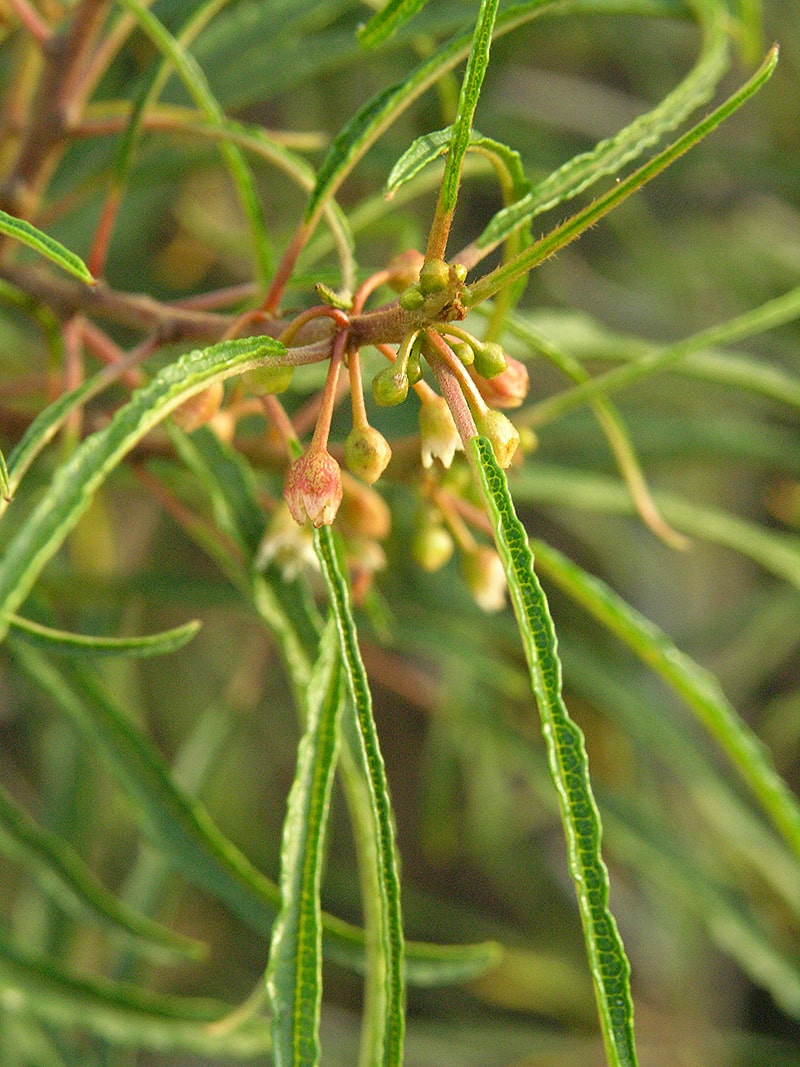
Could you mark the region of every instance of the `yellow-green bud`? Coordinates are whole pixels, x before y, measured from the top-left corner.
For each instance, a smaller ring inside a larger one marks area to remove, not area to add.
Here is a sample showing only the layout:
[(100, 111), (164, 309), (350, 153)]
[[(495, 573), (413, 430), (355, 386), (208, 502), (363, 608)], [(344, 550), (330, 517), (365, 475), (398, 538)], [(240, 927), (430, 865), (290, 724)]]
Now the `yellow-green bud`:
[(506, 370), (508, 363), (505, 353), (499, 344), (492, 342), (488, 342), (475, 349), (475, 358), (474, 365), (476, 372), (485, 378), (490, 379)]
[(488, 439), (492, 445), (497, 462), (503, 468), (507, 468), (510, 464), (519, 445), (520, 439), (518, 431), (507, 417), (500, 412), (488, 408), (486, 411), (475, 416), (476, 425), (480, 434)]
[(473, 364), (475, 360), (475, 352), (472, 346), (465, 341), (450, 341), (450, 348), (460, 361), (460, 362), (466, 366)]
[(441, 259), (434, 259), (426, 262), (421, 269), (419, 279), (419, 286), (423, 294), (428, 294), (440, 292), (447, 288), (450, 278), (450, 269), (447, 263)]
[(407, 311), (414, 311), (418, 310), (423, 306), (425, 298), (418, 284), (414, 283), (402, 291), (398, 299), (400, 306)]
[(415, 343), (410, 353), (406, 365), (406, 371), (410, 385), (414, 385), (423, 378), (423, 371), (421, 363), (420, 346)]
[(288, 388), (292, 380), (293, 366), (279, 365), (267, 363), (245, 372), (242, 377), (247, 390), (256, 395), (266, 395), (282, 393)]
[(407, 374), (403, 368), (397, 369), (395, 365), (391, 365), (376, 374), (372, 382), (373, 393), (376, 403), (383, 407), (394, 406), (403, 402), (407, 397), (409, 386), (409, 380)]
[(368, 484), (372, 484), (378, 480), (388, 464), (392, 454), (390, 445), (379, 431), (370, 426), (352, 428), (345, 441), (344, 452), (346, 465), (352, 473)]
[(454, 546), (453, 538), (447, 529), (441, 524), (432, 524), (424, 526), (417, 531), (412, 542), (412, 556), (422, 569), (430, 573), (437, 571), (446, 564), (453, 554)]
[(507, 584), (502, 562), (496, 551), (488, 546), (479, 546), (474, 550), (465, 554), (461, 561), (461, 571), (465, 582), (477, 604), (486, 612), (495, 612), (504, 608)]

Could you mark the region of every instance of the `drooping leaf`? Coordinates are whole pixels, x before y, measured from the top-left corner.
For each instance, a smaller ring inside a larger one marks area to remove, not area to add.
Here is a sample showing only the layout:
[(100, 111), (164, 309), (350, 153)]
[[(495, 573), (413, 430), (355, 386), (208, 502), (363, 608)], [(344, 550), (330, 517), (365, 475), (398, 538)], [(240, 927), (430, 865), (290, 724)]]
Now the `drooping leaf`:
[(169, 630), (150, 635), (134, 637), (113, 637), (78, 634), (42, 625), (12, 614), (9, 618), (11, 630), (28, 642), (38, 645), (55, 654), (147, 657), (168, 654), (179, 649), (192, 640), (200, 628), (201, 622), (194, 620)]
[(601, 821), (593, 795), (582, 733), (569, 715), (561, 694), (561, 669), (555, 632), (546, 599), (535, 573), (527, 535), (515, 513), (504, 473), (496, 462), (490, 443), (483, 437), (470, 441), (470, 454), (482, 491), (498, 549), (501, 555), (539, 709), (550, 770), (558, 797), (571, 871), (576, 891), (607, 1057), (612, 1067), (637, 1067), (633, 1027), (633, 1009), (630, 991), (630, 967), (609, 904), (609, 876), (600, 851)]
[(403, 969), (404, 944), (400, 900), (400, 884), (392, 814), (384, 765), (372, 711), (372, 703), (367, 674), (361, 657), (348, 582), (338, 558), (330, 527), (325, 526), (315, 532), (315, 544), (339, 637), (341, 655), (355, 712), (370, 801), (379, 899), (379, 934), (382, 944), (380, 962), (386, 972), (382, 975), (384, 1016), (382, 1031), (383, 1045), (380, 1060), (384, 1067), (398, 1067), (402, 1064), (405, 1022), (405, 987)]
[(0, 210), (0, 233), (15, 239), (36, 251), (75, 277), (89, 284), (94, 284), (96, 280), (80, 257), (66, 248), (60, 243), (28, 222)]
[(205, 945), (174, 932), (131, 908), (113, 894), (96, 878), (76, 852), (58, 835), (38, 825), (4, 788), (0, 787), (0, 850), (17, 861), (31, 874), (38, 886), (64, 908), (77, 912), (108, 929), (125, 935), (137, 942), (138, 950), (158, 958), (184, 956), (199, 958), (205, 954)]
[[(175, 786), (158, 752), (102, 688), (95, 675), (76, 661), (65, 660), (58, 665), (37, 650), (9, 638), (14, 656), (33, 681), (65, 712), (97, 752), (131, 801), (132, 813), (145, 834), (176, 869), (192, 882), (215, 896), (252, 929), (268, 938), (280, 906), (280, 891), (277, 885), (255, 868), (239, 850), (220, 832), (204, 806)], [(411, 942), (406, 945), (405, 966), (408, 981), (424, 987), (466, 981), (484, 972), (498, 960), (499, 948), (495, 942), (471, 945), (439, 945)], [(356, 970), (363, 970), (364, 953), (363, 934), (357, 927), (326, 913), (323, 918), (323, 942), (326, 956)]]
[(298, 750), (297, 766), (284, 824), (281, 857), (281, 909), (274, 924), (266, 982), (273, 1014), (273, 1054), (276, 1067), (316, 1067), (320, 1057), (319, 1031), (322, 997), (322, 918), (320, 895), (326, 824), (339, 743), (339, 722), (344, 702), (344, 690), (335, 624), (328, 624), (321, 643), (321, 653), (307, 690), (305, 731)]
[(4, 1010), (35, 1017), (50, 1025), (92, 1034), (116, 1045), (138, 1047), (160, 1052), (181, 1052), (207, 1056), (249, 1059), (269, 1052), (271, 1044), (268, 1022), (255, 1016), (234, 1029), (214, 1026), (229, 1015), (230, 1006), (217, 1001), (175, 997), (154, 993), (142, 988), (98, 978), (79, 977), (62, 969), (50, 960), (24, 952), (0, 935), (0, 989)]

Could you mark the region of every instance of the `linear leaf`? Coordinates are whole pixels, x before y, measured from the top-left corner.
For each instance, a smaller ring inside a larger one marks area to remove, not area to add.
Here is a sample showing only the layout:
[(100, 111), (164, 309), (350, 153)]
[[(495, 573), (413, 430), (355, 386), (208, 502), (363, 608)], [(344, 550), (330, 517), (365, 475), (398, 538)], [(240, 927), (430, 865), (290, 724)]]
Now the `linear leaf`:
[(370, 18), (367, 23), (360, 27), (357, 33), (358, 40), (364, 47), (373, 48), (387, 40), (405, 23), (409, 21), (429, 0), (388, 0), (384, 7)]
[(757, 92), (772, 75), (778, 60), (778, 47), (774, 46), (756, 72), (740, 89), (674, 142), (575, 215), (543, 237), (513, 259), (480, 278), (465, 294), (465, 303), (470, 306), (480, 303), (519, 279), (575, 239), (691, 149), (729, 117)]
[(141, 988), (104, 979), (79, 977), (63, 970), (51, 961), (24, 952), (0, 936), (0, 992), (4, 1010), (35, 1017), (53, 1026), (73, 1028), (96, 1035), (114, 1044), (165, 1052), (183, 1052), (209, 1056), (249, 1058), (269, 1052), (271, 1045), (269, 1027), (264, 1019), (252, 1018), (238, 1028), (230, 1030), (213, 1026), (229, 1014), (230, 1006), (217, 1001), (163, 995)]
[(490, 443), (484, 438), (476, 438), (470, 443), (473, 465), (479, 478), (498, 549), (503, 561), (540, 714), (550, 770), (556, 788), (568, 849), (570, 869), (575, 884), (608, 1061), (615, 1067), (635, 1067), (637, 1061), (634, 1038), (629, 964), (608, 901), (608, 873), (600, 851), (601, 824), (591, 787), (582, 732), (569, 716), (561, 694), (561, 669), (555, 632), (545, 596), (535, 574), (527, 535), (515, 513), (504, 474), (495, 459)]
[(335, 624), (328, 624), (321, 645), (321, 653), (307, 690), (306, 728), (299, 745), (295, 777), (289, 797), (283, 832), (280, 879), (282, 906), (273, 928), (266, 983), (273, 1012), (273, 1055), (276, 1067), (316, 1067), (320, 1057), (319, 1033), (322, 993), (322, 919), (320, 896), (325, 831), (339, 744), (339, 721), (345, 699)]
[(139, 942), (139, 951), (159, 958), (181, 956), (200, 958), (205, 954), (206, 945), (172, 931), (129, 907), (101, 884), (76, 852), (58, 835), (38, 825), (24, 809), (0, 785), (0, 850), (18, 861), (34, 878), (37, 885), (62, 907), (72, 911), (78, 911), (111, 930), (123, 933)]
[(555, 582), (622, 640), (681, 696), (732, 763), (776, 828), (796, 855), (800, 858), (800, 804), (775, 769), (768, 750), (729, 702), (716, 679), (675, 646), (665, 634), (597, 578), (584, 572), (555, 549), (541, 542), (534, 542), (534, 549), (541, 565)]
[(525, 196), (497, 213), (474, 243), (484, 254), (505, 239), (513, 231), (545, 211), (578, 195), (602, 177), (615, 174), (626, 164), (639, 156), (667, 133), (677, 128), (692, 112), (709, 100), (729, 64), (729, 42), (726, 13), (718, 3), (699, 5), (699, 15), (703, 30), (703, 47), (695, 65), (683, 81), (652, 110), (640, 116), (612, 137), (599, 142), (592, 150), (574, 157), (538, 184)]
[(9, 479), (9, 473), (5, 457), (0, 449), (0, 499), (7, 501), (11, 500), (12, 492), (11, 485)]
[(380, 935), (383, 946), (385, 1015), (381, 1063), (386, 1067), (398, 1067), (402, 1064), (405, 1016), (403, 962), (404, 948), (400, 902), (400, 886), (392, 814), (383, 758), (380, 751), (373, 715), (369, 685), (359, 648), (348, 583), (338, 558), (330, 528), (326, 526), (315, 532), (315, 545), (337, 627), (342, 658), (358, 724), (362, 757), (366, 770), (370, 796), (377, 867), (377, 880), (380, 896)]
[[(216, 897), (253, 930), (268, 937), (280, 905), (280, 888), (257, 869), (216, 827), (206, 808), (174, 785), (158, 751), (102, 689), (94, 673), (76, 661), (64, 660), (58, 665), (37, 650), (14, 639), (8, 640), (16, 659), (34, 681), (72, 721), (94, 747), (132, 803), (133, 814), (145, 835), (188, 880)], [(405, 962), (409, 981), (425, 987), (464, 981), (478, 976), (497, 962), (499, 949), (495, 942), (471, 945), (443, 945), (408, 943)], [(356, 927), (327, 913), (323, 919), (325, 955), (357, 971), (363, 969), (364, 953), (363, 933)]]
[(128, 403), (117, 412), (107, 427), (86, 439), (58, 471), (48, 491), (10, 545), (0, 566), (0, 638), (8, 627), (8, 618), (23, 602), (43, 567), (56, 552), (89, 504), (93, 495), (117, 463), (161, 420), (188, 398), (200, 392), (214, 381), (221, 380), (255, 366), (267, 355), (276, 356), (286, 351), (280, 343), (270, 338), (257, 337), (222, 342), (206, 349), (193, 351), (162, 370), (150, 383), (135, 392)]
[(41, 231), (30, 223), (0, 210), (0, 233), (15, 239), (38, 252), (67, 272), (88, 284), (94, 284), (96, 280), (81, 258), (54, 239)]
[(16, 615), (11, 615), (8, 620), (12, 631), (25, 640), (58, 654), (125, 655), (140, 658), (168, 654), (179, 649), (191, 641), (202, 625), (198, 620), (193, 620), (175, 628), (150, 635), (135, 637), (110, 637), (78, 634), (42, 625)]
[[(394, 166), (387, 179), (385, 189), (386, 195), (390, 197), (407, 182), (413, 179), (424, 168), (447, 152), (453, 127), (446, 128), (423, 135), (415, 140), (403, 154)], [(515, 194), (519, 196), (529, 184), (522, 167), (521, 157), (517, 151), (491, 138), (486, 137), (473, 129), (470, 136), (469, 149), (482, 151), (486, 155), (497, 157), (504, 165), (510, 177)]]

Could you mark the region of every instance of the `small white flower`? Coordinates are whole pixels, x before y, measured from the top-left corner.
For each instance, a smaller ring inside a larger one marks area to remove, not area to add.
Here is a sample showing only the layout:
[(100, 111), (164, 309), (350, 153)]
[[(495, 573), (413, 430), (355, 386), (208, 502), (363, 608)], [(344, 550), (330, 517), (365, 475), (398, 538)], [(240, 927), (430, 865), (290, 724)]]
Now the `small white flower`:
[(439, 459), (445, 468), (450, 468), (456, 450), (464, 450), (462, 442), (447, 404), (442, 396), (436, 396), (422, 404), (419, 414), (419, 420), (421, 440), (421, 461), (426, 469), (431, 467), (434, 459)]
[(319, 564), (313, 545), (313, 536), (307, 526), (300, 527), (292, 517), (287, 505), (283, 504), (275, 511), (269, 523), (255, 556), (254, 565), (257, 570), (263, 571), (273, 562), (279, 570), (283, 579), (288, 582), (292, 581), (303, 571), (319, 569)]

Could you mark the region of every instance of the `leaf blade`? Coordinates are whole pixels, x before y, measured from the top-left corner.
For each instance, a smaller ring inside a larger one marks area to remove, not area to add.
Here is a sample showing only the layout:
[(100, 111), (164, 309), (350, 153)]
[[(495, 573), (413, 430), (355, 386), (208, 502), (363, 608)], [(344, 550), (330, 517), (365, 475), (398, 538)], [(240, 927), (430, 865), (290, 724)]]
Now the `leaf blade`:
[(140, 658), (168, 654), (181, 648), (194, 638), (202, 624), (197, 620), (193, 620), (174, 628), (151, 635), (128, 637), (97, 636), (73, 633), (40, 624), (16, 615), (10, 615), (9, 622), (11, 629), (25, 640), (39, 645), (56, 654), (83, 654), (109, 656), (126, 655)]
[(97, 282), (83, 260), (60, 243), (30, 223), (0, 210), (0, 233), (13, 238), (37, 252), (73, 276), (91, 285)]
[(527, 535), (514, 511), (505, 476), (494, 457), (490, 443), (482, 437), (470, 441), (471, 458), (478, 477), (504, 567), (530, 671), (532, 685), (539, 708), (551, 775), (556, 787), (568, 849), (571, 873), (575, 884), (607, 1055), (613, 1067), (636, 1067), (637, 1061), (633, 1028), (633, 1009), (630, 992), (630, 966), (608, 903), (608, 873), (600, 851), (601, 825), (589, 778), (582, 732), (569, 716), (561, 694), (561, 669), (554, 628), (545, 597), (534, 571)]

